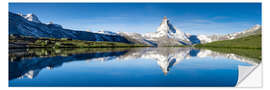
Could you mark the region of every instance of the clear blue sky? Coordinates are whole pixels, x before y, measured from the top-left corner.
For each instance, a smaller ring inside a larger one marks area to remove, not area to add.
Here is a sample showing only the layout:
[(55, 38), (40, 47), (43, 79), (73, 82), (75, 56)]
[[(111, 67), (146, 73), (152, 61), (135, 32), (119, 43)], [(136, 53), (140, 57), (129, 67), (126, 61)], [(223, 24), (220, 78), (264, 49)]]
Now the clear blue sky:
[(84, 30), (89, 29), (92, 31), (97, 31), (101, 30), (114, 31), (135, 32), (142, 33), (150, 32), (154, 32), (161, 22), (163, 16), (167, 16), (168, 18), (174, 26), (184, 32), (195, 34), (220, 34), (236, 32), (244, 30), (249, 28), (257, 24), (261, 24), (261, 3), (9, 3), (9, 10), (10, 12), (26, 14), (29, 13), (33, 13), (38, 16), (41, 21), (47, 23), (51, 21), (61, 25), (65, 28), (73, 29), (78, 30)]

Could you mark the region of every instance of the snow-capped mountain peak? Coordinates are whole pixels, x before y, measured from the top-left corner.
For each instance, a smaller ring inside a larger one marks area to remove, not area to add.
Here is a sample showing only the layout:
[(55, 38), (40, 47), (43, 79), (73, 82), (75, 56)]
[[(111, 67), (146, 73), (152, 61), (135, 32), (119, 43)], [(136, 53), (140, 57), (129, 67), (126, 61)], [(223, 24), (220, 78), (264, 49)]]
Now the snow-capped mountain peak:
[(181, 31), (180, 30), (175, 28), (169, 21), (167, 17), (165, 16), (162, 21), (162, 22), (158, 28), (157, 27), (157, 32), (153, 33), (146, 34), (147, 37), (163, 37), (165, 36), (169, 38), (173, 38), (183, 40), (187, 40), (185, 33)]
[(169, 21), (166, 16), (165, 16), (162, 21), (162, 22), (158, 28), (157, 31), (161, 33), (165, 32), (163, 33), (165, 34), (171, 32), (173, 32), (171, 33), (175, 32), (175, 30), (170, 28), (169, 23), (170, 25)]
[(29, 21), (36, 22), (37, 23), (41, 23), (36, 15), (31, 13), (32, 14), (20, 15), (22, 16)]
[[(165, 40), (164, 38), (169, 39), (171, 39), (168, 41), (175, 41), (174, 44), (175, 45), (188, 44), (183, 42), (189, 42), (188, 36), (183, 32), (178, 29), (177, 29), (171, 24), (166, 16), (165, 16), (162, 21), (159, 27), (158, 27), (156, 32), (148, 33), (144, 34), (143, 36), (148, 40), (152, 41)], [(164, 43), (166, 42), (161, 42)]]

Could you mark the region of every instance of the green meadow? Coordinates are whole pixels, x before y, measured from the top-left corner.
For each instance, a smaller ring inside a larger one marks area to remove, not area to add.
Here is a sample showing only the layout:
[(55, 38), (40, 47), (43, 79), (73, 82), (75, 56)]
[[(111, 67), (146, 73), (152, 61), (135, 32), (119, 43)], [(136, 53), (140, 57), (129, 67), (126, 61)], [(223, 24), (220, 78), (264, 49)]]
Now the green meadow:
[(260, 61), (262, 59), (262, 55), (261, 48), (262, 50), (261, 41), (262, 41), (261, 39), (262, 35), (260, 34), (256, 34), (258, 35), (253, 35), (245, 37), (230, 40), (218, 41), (214, 42), (205, 44), (201, 44), (195, 45), (195, 47), (200, 48), (204, 48), (219, 52), (228, 53), (233, 53), (238, 55), (245, 56), (247, 57), (256, 59)]

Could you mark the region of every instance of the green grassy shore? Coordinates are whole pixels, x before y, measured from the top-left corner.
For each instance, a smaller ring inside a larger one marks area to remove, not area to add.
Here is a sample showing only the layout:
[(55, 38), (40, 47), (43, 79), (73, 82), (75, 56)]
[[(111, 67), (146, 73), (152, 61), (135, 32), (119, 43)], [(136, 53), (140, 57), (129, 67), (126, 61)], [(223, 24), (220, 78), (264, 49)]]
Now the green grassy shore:
[(257, 35), (253, 35), (249, 36), (236, 39), (228, 40), (218, 41), (210, 43), (202, 44), (195, 45), (195, 47), (207, 47), (216, 48), (214, 47), (219, 48), (235, 48), (240, 49), (238, 48), (245, 49), (261, 49), (261, 36), (263, 35), (259, 34)]
[(57, 39), (55, 38), (39, 38), (24, 36), (17, 36), (9, 35), (9, 48), (108, 48), (125, 47), (147, 47), (149, 46), (138, 44), (132, 44), (116, 42), (96, 41), (92, 41), (74, 40), (66, 38)]
[(262, 54), (261, 50), (262, 48), (261, 43), (261, 39), (262, 35), (260, 34), (256, 34), (258, 35), (253, 35), (245, 37), (230, 40), (218, 41), (214, 42), (205, 44), (199, 44), (194, 46), (198, 48), (203, 48), (208, 49), (219, 52), (228, 53), (233, 53), (238, 55), (245, 56), (251, 58), (258, 59), (256, 60), (261, 60), (262, 58), (261, 54)]

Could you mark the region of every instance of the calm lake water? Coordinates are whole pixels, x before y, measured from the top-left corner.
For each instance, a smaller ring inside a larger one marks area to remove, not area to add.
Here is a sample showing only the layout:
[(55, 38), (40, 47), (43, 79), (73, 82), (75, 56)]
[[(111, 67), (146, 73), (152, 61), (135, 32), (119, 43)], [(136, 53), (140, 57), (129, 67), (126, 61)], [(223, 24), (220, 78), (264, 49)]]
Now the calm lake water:
[(241, 82), (249, 72), (259, 64), (256, 60), (242, 56), (231, 54), (227, 54), (204, 49), (184, 48), (113, 48), (97, 48), (93, 49), (61, 49), (57, 50), (35, 49), (15, 49), (9, 50), (9, 86), (13, 87), (14, 86), (234, 86)]

